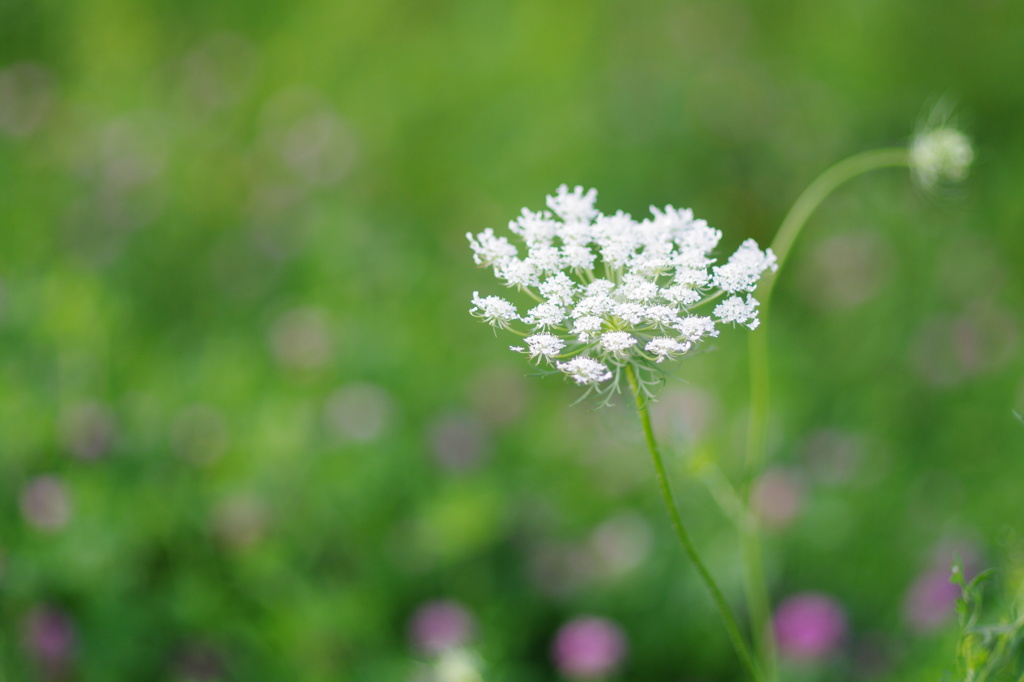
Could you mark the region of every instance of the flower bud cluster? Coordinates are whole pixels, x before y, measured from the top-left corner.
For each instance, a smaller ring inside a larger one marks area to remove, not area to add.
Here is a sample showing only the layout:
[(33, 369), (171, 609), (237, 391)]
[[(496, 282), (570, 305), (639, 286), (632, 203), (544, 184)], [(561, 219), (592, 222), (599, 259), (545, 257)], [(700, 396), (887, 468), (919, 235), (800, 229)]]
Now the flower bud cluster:
[[(582, 386), (615, 390), (624, 367), (632, 365), (645, 389), (660, 379), (662, 362), (684, 355), (705, 339), (717, 336), (719, 322), (757, 328), (757, 302), (751, 294), (763, 272), (776, 269), (776, 258), (770, 249), (762, 251), (753, 240), (746, 240), (724, 264), (710, 257), (722, 234), (686, 209), (651, 207), (651, 217), (639, 222), (622, 212), (604, 216), (595, 208), (596, 190), (563, 185), (547, 201), (548, 211), (532, 212), (526, 208), (508, 227), (526, 251), (489, 228), (478, 234), (467, 234), (477, 265), (491, 268), (500, 280), (530, 297), (534, 303), (522, 310), (503, 297), (473, 295), (471, 314), (496, 327), (508, 329), (523, 337), (523, 345), (511, 347), (537, 363), (557, 370)], [(719, 300), (709, 316), (695, 310)]]
[(910, 163), (918, 178), (926, 188), (942, 183), (955, 183), (963, 181), (967, 176), (974, 157), (974, 152), (969, 138), (957, 129), (949, 127), (942, 127), (922, 132), (914, 138), (910, 151)]

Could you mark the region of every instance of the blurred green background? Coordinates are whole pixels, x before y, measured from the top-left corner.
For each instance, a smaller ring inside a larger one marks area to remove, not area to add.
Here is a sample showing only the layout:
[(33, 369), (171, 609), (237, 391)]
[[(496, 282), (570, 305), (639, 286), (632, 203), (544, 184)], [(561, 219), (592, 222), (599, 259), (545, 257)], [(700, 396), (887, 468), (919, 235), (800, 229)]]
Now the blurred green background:
[[(589, 2), (349, 1), (225, 2), (0, 0), (0, 680), (413, 680), (432, 659), (408, 633), (417, 608), (438, 599), (460, 603), (476, 624), (467, 644), (485, 661), (488, 680), (558, 680), (549, 647), (560, 625), (584, 613), (617, 622), (630, 644), (615, 680), (674, 681), (742, 679), (717, 616), (672, 539), (633, 414), (624, 407), (594, 412), (563, 380), (530, 378), (526, 362), (468, 314), (470, 292), (501, 293), (490, 273), (473, 267), (464, 233), (504, 224), (564, 182), (599, 188), (598, 208), (643, 216), (650, 204), (687, 206), (725, 232), (722, 254), (750, 236), (766, 246), (794, 197), (827, 165), (865, 148), (905, 144), (938, 97), (957, 102), (960, 123), (976, 142), (978, 162), (967, 184), (930, 194), (897, 169), (858, 179), (830, 199), (808, 227), (776, 289), (770, 339), (774, 376), (771, 472), (760, 486), (773, 602), (807, 590), (831, 595), (846, 613), (849, 634), (831, 657), (787, 669), (793, 679), (934, 680), (954, 663), (945, 611), (923, 621), (909, 595), (922, 575), (947, 569), (953, 552), (1012, 577), (1023, 547), (1024, 429), (1010, 413), (1024, 408), (1020, 302), (1024, 296), (1024, 4), (1010, 0)], [(735, 536), (692, 469), (709, 455), (736, 472), (747, 408), (745, 332), (726, 331), (711, 351), (683, 361), (657, 410), (685, 517), (730, 596), (741, 603)]]

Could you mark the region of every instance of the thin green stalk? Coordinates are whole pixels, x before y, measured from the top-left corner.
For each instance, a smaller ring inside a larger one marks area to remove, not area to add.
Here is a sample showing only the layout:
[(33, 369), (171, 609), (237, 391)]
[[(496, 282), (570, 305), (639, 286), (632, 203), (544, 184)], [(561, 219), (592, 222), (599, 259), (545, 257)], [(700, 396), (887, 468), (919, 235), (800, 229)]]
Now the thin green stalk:
[(857, 154), (834, 165), (822, 173), (800, 196), (784, 219), (770, 246), (777, 259), (778, 268), (775, 274), (766, 280), (759, 291), (761, 330), (749, 336), (750, 351), (749, 356), (752, 409), (750, 415), (746, 462), (745, 493), (749, 493), (749, 482), (759, 472), (763, 463), (766, 449), (766, 419), (770, 391), (766, 332), (771, 295), (782, 268), (796, 239), (812, 213), (837, 187), (862, 174), (879, 168), (908, 166), (910, 153), (904, 148), (886, 148)]
[[(759, 288), (761, 330), (749, 336), (749, 366), (751, 407), (749, 419), (744, 481), (741, 488), (742, 500), (749, 507), (750, 485), (765, 463), (767, 447), (767, 419), (770, 397), (770, 378), (767, 339), (768, 316), (771, 293), (794, 243), (814, 210), (839, 186), (860, 175), (876, 169), (907, 166), (910, 162), (907, 148), (885, 148), (857, 154), (837, 163), (822, 173), (799, 197), (784, 219), (770, 247), (775, 254), (779, 270)], [(758, 521), (749, 513), (740, 528), (742, 550), (744, 557), (744, 581), (754, 641), (760, 662), (769, 680), (775, 680), (775, 648), (770, 616), (770, 607), (762, 563)]]
[(626, 365), (626, 373), (635, 397), (637, 408), (656, 473), (659, 489), (673, 525), (676, 535), (705, 585), (720, 613), (731, 641), (737, 653), (755, 682), (765, 682), (763, 675), (756, 664), (742, 635), (736, 620), (723, 595), (696, 550), (681, 520), (668, 481), (660, 452), (654, 436), (648, 409), (632, 365)]
[[(812, 213), (836, 188), (853, 178), (876, 169), (891, 167), (903, 167), (909, 165), (909, 150), (905, 148), (884, 148), (860, 153), (839, 162), (829, 168), (816, 178), (798, 198), (784, 219), (770, 246), (777, 258), (779, 269), (783, 266), (795, 241)], [(775, 277), (768, 280), (758, 293), (763, 306), (767, 303), (778, 275), (777, 271)]]
[(770, 609), (770, 602), (763, 564), (758, 520), (756, 515), (748, 511), (739, 527), (741, 552), (743, 564), (743, 583), (746, 596), (753, 642), (760, 666), (765, 670), (766, 679), (772, 682), (776, 679), (777, 658)]

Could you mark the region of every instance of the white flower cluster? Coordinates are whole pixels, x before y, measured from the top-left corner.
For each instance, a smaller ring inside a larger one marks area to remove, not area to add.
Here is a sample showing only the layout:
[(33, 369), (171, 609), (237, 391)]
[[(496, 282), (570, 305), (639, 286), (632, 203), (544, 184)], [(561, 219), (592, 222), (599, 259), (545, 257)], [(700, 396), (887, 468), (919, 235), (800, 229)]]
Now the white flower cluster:
[(943, 127), (926, 131), (917, 135), (911, 145), (910, 156), (911, 165), (922, 184), (928, 187), (945, 182), (954, 183), (963, 181), (967, 176), (970, 167), (974, 159), (974, 152), (969, 138), (958, 130), (948, 127)]
[[(562, 186), (546, 200), (549, 211), (532, 212), (526, 209), (508, 227), (525, 246), (525, 254), (507, 238), (489, 228), (476, 235), (467, 234), (477, 265), (491, 267), (498, 278), (532, 298), (534, 304), (521, 312), (506, 298), (473, 294), (471, 313), (496, 327), (506, 328), (523, 336), (525, 345), (511, 348), (540, 363), (552, 365), (580, 385), (596, 386), (615, 379), (609, 386), (616, 387), (622, 369), (632, 364), (645, 387), (654, 382), (660, 363), (681, 356), (705, 338), (718, 336), (718, 321), (757, 328), (757, 301), (750, 295), (762, 274), (777, 267), (772, 250), (763, 251), (749, 239), (722, 265), (709, 256), (721, 238), (721, 232), (695, 217), (690, 209), (651, 208), (652, 216), (639, 223), (623, 212), (605, 216), (595, 209), (596, 191)], [(720, 299), (709, 317), (694, 313), (696, 309)]]

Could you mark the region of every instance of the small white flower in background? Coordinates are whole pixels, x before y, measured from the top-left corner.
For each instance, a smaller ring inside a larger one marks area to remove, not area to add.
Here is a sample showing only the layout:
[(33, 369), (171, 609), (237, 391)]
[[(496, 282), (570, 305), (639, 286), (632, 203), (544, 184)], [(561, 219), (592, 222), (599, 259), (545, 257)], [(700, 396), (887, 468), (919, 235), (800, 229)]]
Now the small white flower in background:
[[(519, 247), (488, 228), (478, 234), (467, 234), (476, 264), (492, 268), (498, 279), (532, 299), (521, 316), (513, 302), (500, 297), (473, 295), (471, 314), (496, 327), (506, 328), (524, 337), (525, 346), (512, 346), (512, 350), (527, 354), (532, 361), (552, 367), (580, 385), (610, 394), (618, 389), (623, 369), (632, 365), (646, 394), (662, 378), (661, 363), (684, 355), (703, 339), (717, 337), (719, 322), (757, 328), (757, 302), (751, 295), (764, 272), (777, 269), (776, 256), (749, 239), (721, 266), (710, 256), (722, 234), (695, 217), (690, 209), (651, 208), (652, 217), (639, 222), (623, 212), (605, 216), (594, 207), (597, 191), (563, 185), (546, 201), (550, 212), (525, 210), (509, 224), (509, 231), (526, 246), (524, 258)], [(696, 314), (693, 310), (721, 299), (709, 316)]]
[(975, 155), (970, 139), (958, 129), (957, 125), (954, 105), (950, 100), (943, 98), (933, 104), (926, 116), (921, 122), (910, 146), (909, 159), (911, 168), (918, 181), (926, 188), (932, 188), (943, 183), (958, 183), (966, 178)]
[(912, 144), (910, 154), (911, 165), (922, 184), (928, 187), (941, 183), (956, 183), (964, 180), (974, 159), (974, 152), (969, 138), (963, 133), (953, 128), (945, 127), (926, 131), (917, 135)]

